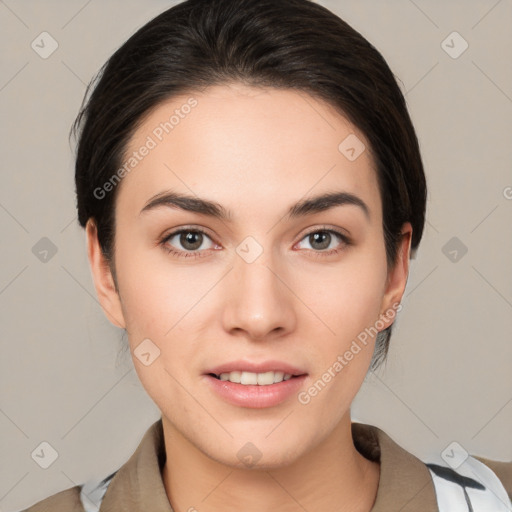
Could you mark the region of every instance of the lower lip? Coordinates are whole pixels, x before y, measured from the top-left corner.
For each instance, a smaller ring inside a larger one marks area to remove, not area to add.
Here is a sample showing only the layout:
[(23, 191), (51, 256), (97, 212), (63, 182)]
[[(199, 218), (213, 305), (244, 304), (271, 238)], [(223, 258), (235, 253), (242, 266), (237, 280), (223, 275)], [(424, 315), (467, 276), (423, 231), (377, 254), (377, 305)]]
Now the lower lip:
[(263, 408), (275, 406), (280, 404), (291, 396), (298, 392), (303, 385), (307, 375), (303, 375), (291, 378), (285, 381), (269, 385), (246, 385), (235, 383), (228, 381), (222, 381), (210, 375), (205, 375), (206, 380), (215, 392), (222, 398), (232, 404), (243, 407), (254, 408)]

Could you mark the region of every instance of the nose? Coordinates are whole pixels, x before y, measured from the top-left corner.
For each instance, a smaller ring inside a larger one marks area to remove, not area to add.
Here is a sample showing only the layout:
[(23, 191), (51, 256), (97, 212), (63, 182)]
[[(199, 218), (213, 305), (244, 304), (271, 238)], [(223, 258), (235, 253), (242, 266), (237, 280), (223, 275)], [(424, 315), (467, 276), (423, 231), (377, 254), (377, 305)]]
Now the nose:
[(296, 314), (297, 300), (288, 282), (288, 274), (284, 266), (276, 264), (268, 251), (263, 251), (255, 261), (249, 262), (238, 254), (234, 256), (233, 268), (224, 283), (226, 300), (223, 311), (223, 323), (226, 331), (239, 336), (243, 334), (250, 340), (262, 340), (281, 337), (295, 329), (297, 318)]

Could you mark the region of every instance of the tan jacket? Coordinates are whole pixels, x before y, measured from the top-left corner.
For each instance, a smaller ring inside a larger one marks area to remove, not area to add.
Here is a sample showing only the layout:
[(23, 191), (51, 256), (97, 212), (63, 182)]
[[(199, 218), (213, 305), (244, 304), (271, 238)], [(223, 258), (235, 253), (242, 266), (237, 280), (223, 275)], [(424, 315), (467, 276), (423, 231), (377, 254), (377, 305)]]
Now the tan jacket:
[[(431, 474), (424, 463), (394, 442), (385, 432), (374, 426), (352, 422), (352, 433), (355, 446), (366, 458), (380, 462), (380, 479), (375, 503), (371, 512), (438, 512), (435, 490)], [(165, 491), (161, 473), (166, 458), (161, 418), (147, 430), (138, 447), (129, 459), (115, 474), (110, 482), (101, 502), (99, 512), (173, 512)], [(54, 495), (33, 505), (24, 512), (85, 512), (80, 496), (81, 486), (77, 485)], [(498, 462), (478, 457), (476, 458), (492, 469), (500, 479), (512, 501), (512, 462)]]

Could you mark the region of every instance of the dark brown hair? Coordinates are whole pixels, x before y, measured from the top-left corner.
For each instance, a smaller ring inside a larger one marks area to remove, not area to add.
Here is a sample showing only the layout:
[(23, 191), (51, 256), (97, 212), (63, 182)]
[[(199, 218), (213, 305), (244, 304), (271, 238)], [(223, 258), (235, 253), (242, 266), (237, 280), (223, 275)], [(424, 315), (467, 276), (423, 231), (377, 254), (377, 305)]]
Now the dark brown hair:
[[(162, 102), (174, 96), (236, 81), (247, 85), (303, 91), (325, 101), (359, 128), (369, 143), (377, 175), (383, 207), (383, 226), (388, 267), (395, 262), (403, 223), (410, 221), (413, 228), (412, 249), (416, 249), (423, 234), (427, 190), (418, 141), (404, 99), (393, 74), (382, 56), (364, 37), (329, 10), (309, 0), (187, 0), (167, 10), (143, 26), (111, 56), (88, 86), (83, 104), (72, 128), (72, 133), (79, 136), (75, 172), (78, 219), (83, 228), (91, 216), (96, 222), (100, 246), (115, 276), (115, 203), (119, 185), (106, 194), (103, 187), (123, 165), (125, 151), (132, 135), (148, 113)], [(374, 370), (386, 356), (391, 332), (390, 326), (378, 335), (372, 366)]]

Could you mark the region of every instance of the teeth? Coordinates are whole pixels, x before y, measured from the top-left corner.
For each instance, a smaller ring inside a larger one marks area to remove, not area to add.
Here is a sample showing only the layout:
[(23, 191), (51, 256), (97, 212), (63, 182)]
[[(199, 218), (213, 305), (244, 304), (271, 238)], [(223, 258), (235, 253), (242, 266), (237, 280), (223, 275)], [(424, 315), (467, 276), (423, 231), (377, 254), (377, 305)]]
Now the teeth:
[(293, 376), (290, 374), (284, 374), (284, 372), (278, 371), (271, 371), (263, 373), (258, 373), (234, 371), (233, 372), (220, 374), (220, 380), (225, 381), (229, 380), (231, 382), (236, 383), (240, 383), (244, 385), (269, 385), (280, 382), (284, 380), (288, 380)]
[(220, 380), (228, 380), (234, 383), (241, 383), (241, 378), (242, 372), (236, 371), (234, 371), (230, 373), (222, 373), (220, 376)]

